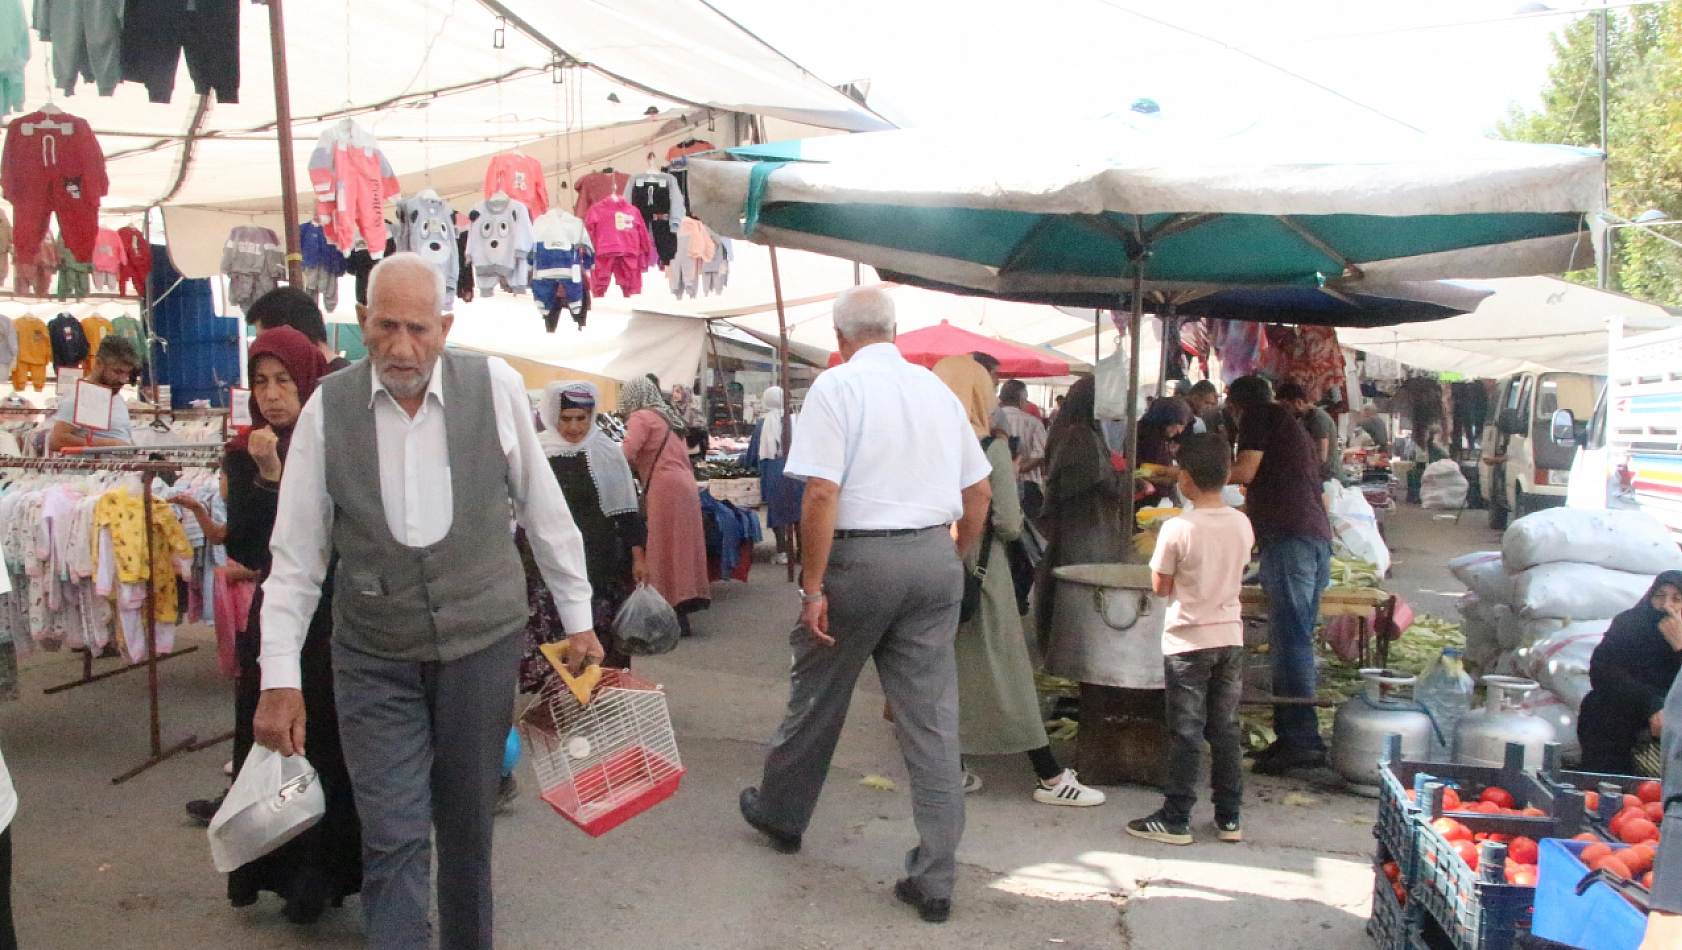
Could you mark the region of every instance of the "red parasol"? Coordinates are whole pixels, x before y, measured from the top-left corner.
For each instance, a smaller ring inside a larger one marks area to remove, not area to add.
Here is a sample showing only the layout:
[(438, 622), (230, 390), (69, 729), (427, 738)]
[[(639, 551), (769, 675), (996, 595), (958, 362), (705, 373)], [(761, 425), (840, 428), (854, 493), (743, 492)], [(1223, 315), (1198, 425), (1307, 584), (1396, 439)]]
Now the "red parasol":
[[(948, 322), (943, 321), (938, 325), (898, 334), (895, 343), (906, 360), (930, 368), (941, 359), (954, 355), (981, 352), (994, 356), (1000, 361), (999, 376), (1004, 377), (1035, 378), (1068, 376), (1070, 371), (1067, 363), (1043, 355), (1037, 351), (951, 326)], [(839, 352), (830, 354), (829, 365), (833, 367), (842, 363)]]

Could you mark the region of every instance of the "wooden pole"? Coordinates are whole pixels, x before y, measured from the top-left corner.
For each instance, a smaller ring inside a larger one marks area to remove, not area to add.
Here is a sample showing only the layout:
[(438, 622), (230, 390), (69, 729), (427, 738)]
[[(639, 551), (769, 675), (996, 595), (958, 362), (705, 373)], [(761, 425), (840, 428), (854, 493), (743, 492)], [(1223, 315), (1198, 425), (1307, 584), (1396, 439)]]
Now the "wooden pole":
[(1138, 420), (1137, 405), (1140, 374), (1143, 282), (1142, 273), (1144, 259), (1142, 255), (1134, 263), (1132, 302), (1129, 333), (1130, 337), (1129, 383), (1126, 411), (1125, 456), (1126, 462), (1122, 506), (1123, 521), (1122, 530), (1124, 539), (1131, 539), (1136, 526), (1134, 480), (1139, 469), (1137, 449), (1138, 437)]
[(292, 127), (282, 0), (267, 0), (280, 167), (282, 208), (284, 223), (288, 281), (295, 288), (303, 285), (303, 270), (299, 239), (299, 216), (297, 206)]

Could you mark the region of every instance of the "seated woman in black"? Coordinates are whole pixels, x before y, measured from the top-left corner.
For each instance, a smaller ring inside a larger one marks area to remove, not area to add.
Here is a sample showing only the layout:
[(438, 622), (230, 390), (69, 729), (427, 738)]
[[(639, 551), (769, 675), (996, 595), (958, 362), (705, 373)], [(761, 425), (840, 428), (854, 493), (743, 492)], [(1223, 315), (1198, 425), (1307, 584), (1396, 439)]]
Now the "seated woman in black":
[(1662, 735), (1665, 699), (1682, 665), (1682, 571), (1668, 571), (1657, 576), (1652, 587), (1640, 603), (1617, 616), (1593, 654), (1590, 667), (1591, 692), (1584, 698), (1579, 712), (1578, 733), (1585, 771), (1626, 775), (1634, 773), (1633, 749), (1645, 739)]

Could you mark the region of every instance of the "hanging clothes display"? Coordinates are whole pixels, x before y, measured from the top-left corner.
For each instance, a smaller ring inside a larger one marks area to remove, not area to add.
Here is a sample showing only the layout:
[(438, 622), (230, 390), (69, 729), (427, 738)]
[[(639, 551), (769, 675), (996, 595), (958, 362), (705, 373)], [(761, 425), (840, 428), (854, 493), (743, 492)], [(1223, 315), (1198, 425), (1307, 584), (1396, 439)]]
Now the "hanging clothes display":
[(392, 169), (374, 137), (351, 119), (344, 119), (319, 137), (309, 163), (309, 174), (317, 199), (316, 218), (335, 247), (347, 255), (355, 248), (358, 236), (379, 257), (388, 237), (384, 216), (384, 203), (399, 196), (399, 187)]
[(727, 287), (733, 253), (732, 239), (712, 233), (716, 249), (711, 259), (702, 267), (701, 286), (703, 295), (722, 294)]
[(1271, 326), (1266, 329), (1269, 343), (1268, 366), (1278, 381), (1291, 381), (1303, 385), (1311, 402), (1325, 405), (1335, 414), (1349, 411), (1348, 392), (1343, 357), (1334, 328), (1321, 326)]
[(488, 198), (476, 204), (468, 215), (470, 224), (467, 248), (473, 262), (479, 296), (491, 297), (499, 284), (513, 293), (525, 293), (529, 278), (529, 255), (533, 246), (532, 222), (525, 206), (507, 196)]
[(196, 95), (205, 96), (214, 90), (217, 103), (234, 104), (239, 102), (240, 68), (239, 8), (243, 0), (126, 0), (122, 21), (121, 62), (123, 79), (145, 84), (152, 103), (170, 103), (180, 62), (184, 54)]
[(596, 203), (584, 221), (596, 254), (596, 264), (590, 285), (596, 296), (604, 297), (613, 281), (617, 281), (623, 295), (628, 297), (640, 294), (643, 274), (655, 260), (654, 242), (639, 211), (622, 197), (615, 195)]
[(9, 377), (12, 366), (17, 362), (18, 342), (16, 330), (11, 319), (0, 313), (0, 377)]
[(1183, 353), (1197, 361), (1203, 378), (1209, 378), (1209, 359), (1211, 350), (1210, 333), (1207, 321), (1201, 318), (1183, 320), (1180, 330), (1180, 343)]
[(285, 249), (275, 232), (267, 228), (246, 225), (233, 228), (225, 242), (220, 271), (228, 278), (227, 301), (245, 311), (261, 296), (276, 288), (287, 276)]
[(91, 277), (93, 265), (78, 260), (61, 240), (57, 245), (58, 267), (57, 282), (54, 294), (57, 300), (80, 299), (87, 296), (91, 291)]
[(90, 354), (97, 354), (99, 346), (105, 337), (112, 333), (112, 324), (110, 320), (96, 313), (82, 319), (81, 323), (87, 342)]
[(703, 270), (715, 255), (717, 249), (713, 234), (707, 226), (697, 218), (690, 217), (682, 222), (677, 238), (676, 254), (668, 267), (669, 286), (674, 296), (694, 298), (699, 292)]
[(1253, 322), (1233, 320), (1210, 320), (1212, 346), (1219, 355), (1222, 363), (1222, 383), (1225, 387), (1238, 378), (1258, 373), (1263, 364), (1267, 347), (1262, 325)]
[(0, 118), (23, 109), (26, 101), (24, 69), (31, 55), (28, 27), (22, 0), (0, 0)]
[(586, 274), (595, 264), (594, 250), (584, 223), (575, 216), (556, 209), (538, 218), (533, 225), (533, 248), (531, 252), (531, 288), (549, 333), (555, 332), (562, 308), (567, 310), (579, 327), (584, 326), (590, 298)]
[(53, 45), (52, 62), (54, 83), (68, 96), (73, 95), (78, 80), (84, 78), (94, 83), (100, 96), (111, 97), (122, 78), (121, 44), (123, 24), (124, 0), (34, 0), (34, 24), (40, 40)]
[(334, 312), (337, 306), (339, 278), (347, 272), (347, 260), (328, 240), (322, 226), (314, 222), (305, 222), (299, 226), (299, 243), (303, 274), (303, 289), (327, 312)]
[(46, 376), (46, 367), (53, 359), (52, 339), (45, 322), (34, 316), (22, 316), (13, 321), (17, 339), (17, 362), (12, 373), (12, 386), (21, 392), (27, 383), (32, 384), (36, 392), (44, 391)]
[(14, 246), (16, 276), (14, 285), (17, 293), (21, 295), (45, 297), (51, 293), (53, 277), (56, 273), (59, 260), (57, 242), (48, 234), (33, 245), (18, 244)]
[(103, 150), (87, 121), (50, 107), (13, 120), (8, 127), (0, 165), (0, 189), (14, 207), (14, 242), (27, 247), (37, 244), (48, 229), (49, 218), (57, 217), (60, 234), (79, 262), (91, 261), (97, 236), (99, 206), (109, 187)]
[(141, 296), (145, 293), (146, 281), (152, 266), (152, 257), (150, 245), (140, 230), (131, 227), (123, 227), (117, 233), (122, 243), (123, 259), (119, 273), (118, 293), (127, 295), (131, 286), (135, 296)]
[(94, 251), (91, 263), (93, 268), (92, 277), (93, 288), (101, 292), (116, 293), (118, 288), (118, 276), (121, 271), (124, 258), (123, 243), (116, 231), (106, 228), (100, 228), (97, 233)]
[(576, 193), (575, 205), (573, 212), (576, 217), (588, 221), (589, 212), (595, 204), (611, 196), (622, 194), (629, 181), (629, 175), (621, 172), (615, 172), (609, 167), (597, 172), (589, 173), (577, 179), (573, 186)]
[(372, 270), (385, 255), (397, 252), (395, 240), (388, 237), (384, 249), (378, 257), (371, 255), (367, 249), (360, 247), (350, 253), (346, 258), (346, 270), (354, 279), (354, 284), (356, 303), (366, 305), (368, 285)]
[(461, 222), (465, 221), (465, 216), (458, 216), (456, 241), (459, 266), (456, 288), (456, 296), (464, 302), (471, 302), (474, 298), (475, 289), (472, 262), (467, 250), (471, 227), (462, 227)]
[(52, 360), (55, 368), (81, 368), (91, 355), (88, 340), (80, 321), (68, 313), (60, 313), (47, 324), (51, 345)]
[(669, 265), (677, 253), (677, 234), (686, 214), (684, 198), (675, 178), (667, 173), (645, 172), (632, 177), (627, 184), (625, 195), (641, 214), (652, 238), (661, 267)]
[[(0, 209), (0, 282), (4, 281), (8, 274), (12, 248), (12, 230), (10, 221), (4, 211)], [(1, 5), (7, 0), (0, 0)]]
[(501, 192), (524, 205), (533, 220), (549, 211), (549, 198), (542, 163), (537, 159), (516, 151), (493, 157), (487, 169), (484, 185), (484, 197), (488, 199)]
[(397, 250), (417, 253), (443, 277), (445, 285), (445, 311), (452, 310), (460, 268), (453, 210), (434, 192), (428, 190), (418, 196), (397, 201), (398, 216), (395, 240)]
[(141, 357), (143, 365), (150, 361), (150, 345), (141, 320), (125, 315), (113, 319), (111, 333), (127, 340)]

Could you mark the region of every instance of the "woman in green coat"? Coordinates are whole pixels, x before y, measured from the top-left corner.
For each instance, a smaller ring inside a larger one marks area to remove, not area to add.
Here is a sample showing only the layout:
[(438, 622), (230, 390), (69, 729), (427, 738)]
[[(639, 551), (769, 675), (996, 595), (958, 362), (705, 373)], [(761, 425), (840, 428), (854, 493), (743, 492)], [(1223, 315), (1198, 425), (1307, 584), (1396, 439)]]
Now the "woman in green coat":
[[(965, 756), (1027, 754), (1038, 779), (1032, 797), (1044, 804), (1084, 807), (1103, 804), (1104, 794), (1079, 783), (1075, 771), (1062, 768), (1050, 750), (1004, 546), (1021, 534), (1023, 518), (1007, 439), (993, 437), (989, 427), (993, 406), (992, 378), (970, 355), (944, 358), (933, 370), (959, 398), (991, 464), (992, 507), (979, 551), (971, 555), (965, 569), (973, 576), (979, 570), (983, 550), (987, 559), (979, 606), (974, 616), (958, 628), (955, 644), (959, 681), (959, 722), (961, 750)], [(975, 792), (982, 786), (979, 777), (965, 768), (965, 792)]]

